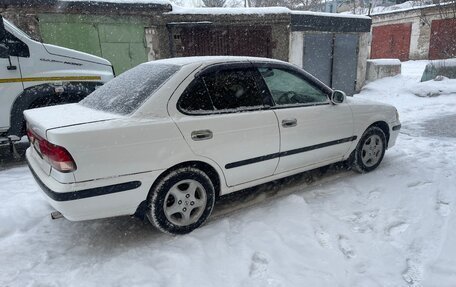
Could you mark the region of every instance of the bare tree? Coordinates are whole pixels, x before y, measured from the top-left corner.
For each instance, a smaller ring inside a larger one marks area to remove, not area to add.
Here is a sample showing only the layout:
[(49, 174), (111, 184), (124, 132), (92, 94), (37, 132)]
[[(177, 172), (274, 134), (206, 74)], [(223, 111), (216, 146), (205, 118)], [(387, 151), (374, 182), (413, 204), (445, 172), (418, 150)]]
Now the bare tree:
[(207, 7), (224, 7), (225, 5), (226, 0), (203, 0), (204, 5)]

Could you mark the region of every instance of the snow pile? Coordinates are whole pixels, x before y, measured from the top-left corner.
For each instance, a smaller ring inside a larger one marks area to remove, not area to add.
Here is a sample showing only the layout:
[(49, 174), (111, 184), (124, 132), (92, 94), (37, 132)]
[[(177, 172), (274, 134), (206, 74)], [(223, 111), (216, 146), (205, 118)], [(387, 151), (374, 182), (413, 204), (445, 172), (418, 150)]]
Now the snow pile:
[[(447, 120), (444, 115), (454, 115), (456, 104), (456, 93), (432, 97), (420, 98), (410, 92), (420, 86), (419, 80), (427, 62), (403, 62), (403, 75), (372, 82), (356, 96), (394, 104), (399, 110), (402, 127), (396, 146), (387, 151), (384, 161), (376, 171), (362, 175), (343, 170), (331, 169), (323, 176), (317, 171), (297, 176), (247, 192), (234, 194), (217, 204), (215, 214), (207, 224), (189, 235), (173, 237), (162, 234), (136, 219), (125, 217), (83, 222), (70, 222), (64, 219), (53, 221), (48, 217), (51, 209), (41, 197), (39, 189), (25, 165), (0, 171), (0, 266), (0, 286), (230, 286), (428, 286), (451, 287), (456, 281), (456, 228), (455, 195), (456, 177), (456, 138), (450, 137), (443, 131), (434, 136), (427, 136), (425, 124), (430, 120)], [(429, 81), (439, 90), (443, 82)]]
[(415, 77), (411, 78), (406, 76), (398, 76), (394, 77), (384, 78), (368, 84), (363, 89), (364, 92), (380, 91), (380, 93), (386, 96), (386, 94), (404, 97), (407, 95), (411, 95), (421, 97), (431, 97), (452, 95), (456, 93), (456, 79), (450, 79), (443, 77), (439, 77), (431, 81), (422, 82), (416, 81)]

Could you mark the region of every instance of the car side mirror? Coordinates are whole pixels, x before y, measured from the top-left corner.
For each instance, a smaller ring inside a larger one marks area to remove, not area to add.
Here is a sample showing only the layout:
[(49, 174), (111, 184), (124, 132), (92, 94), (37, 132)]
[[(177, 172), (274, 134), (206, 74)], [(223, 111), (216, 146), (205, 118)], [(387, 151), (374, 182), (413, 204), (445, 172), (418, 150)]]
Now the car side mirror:
[(342, 91), (338, 90), (334, 90), (331, 95), (330, 98), (330, 99), (333, 104), (338, 104), (343, 103), (346, 97), (346, 94)]

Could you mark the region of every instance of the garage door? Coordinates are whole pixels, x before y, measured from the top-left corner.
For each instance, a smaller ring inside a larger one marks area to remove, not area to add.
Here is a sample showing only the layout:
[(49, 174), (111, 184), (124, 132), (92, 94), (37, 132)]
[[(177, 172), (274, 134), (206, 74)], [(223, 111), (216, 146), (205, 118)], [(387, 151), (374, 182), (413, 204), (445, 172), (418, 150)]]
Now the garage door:
[(409, 59), (410, 44), (411, 34), (411, 23), (405, 23), (403, 24), (396, 24), (377, 26), (372, 28), (372, 33), (371, 56), (372, 59), (385, 58), (396, 58), (402, 61), (405, 61)]
[(272, 34), (270, 26), (217, 26), (205, 25), (203, 26), (175, 26), (172, 28), (174, 49), (173, 56), (193, 56), (216, 55), (250, 56), (265, 57), (272, 58), (272, 53), (271, 40)]
[(429, 59), (433, 60), (436, 59), (441, 59), (452, 58), (456, 57), (456, 19), (444, 19), (440, 20), (433, 20), (431, 26), (431, 32), (429, 52)]
[(357, 70), (358, 48), (358, 35), (350, 33), (309, 33), (304, 36), (303, 68), (326, 84), (334, 89), (342, 90), (348, 95), (352, 95), (355, 93)]
[(44, 42), (61, 46), (81, 51), (102, 57), (108, 59), (112, 63), (117, 75), (143, 62), (147, 62), (147, 50), (146, 52), (144, 29), (145, 25), (140, 20), (132, 18), (118, 19), (114, 19), (110, 17), (93, 17), (82, 15), (40, 15), (40, 29), (42, 38)]

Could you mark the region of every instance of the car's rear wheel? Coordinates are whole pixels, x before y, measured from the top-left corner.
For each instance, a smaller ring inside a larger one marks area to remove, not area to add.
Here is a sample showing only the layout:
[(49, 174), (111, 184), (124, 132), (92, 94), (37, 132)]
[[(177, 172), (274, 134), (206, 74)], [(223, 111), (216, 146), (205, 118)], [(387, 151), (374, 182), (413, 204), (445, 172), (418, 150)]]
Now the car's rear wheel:
[(212, 212), (215, 200), (215, 192), (214, 187), (209, 177), (202, 171), (192, 167), (185, 167), (172, 172), (160, 180), (155, 189), (151, 193), (149, 200), (149, 206), (148, 217), (152, 224), (162, 231), (171, 234), (185, 234), (190, 232), (202, 225)]
[(377, 168), (381, 162), (384, 156), (386, 148), (386, 137), (384, 133), (380, 128), (374, 126), (369, 128), (368, 128), (361, 138), (353, 155), (352, 169), (360, 173), (364, 173), (369, 172)]

